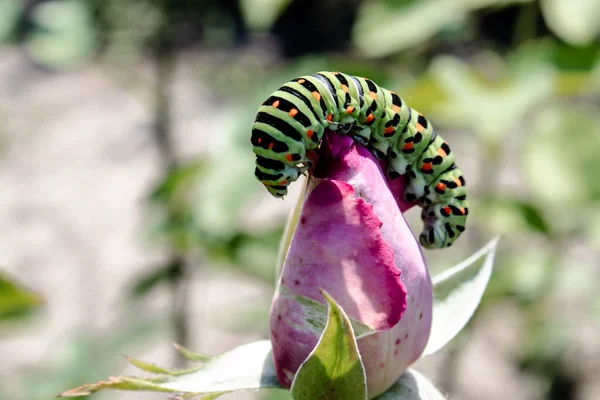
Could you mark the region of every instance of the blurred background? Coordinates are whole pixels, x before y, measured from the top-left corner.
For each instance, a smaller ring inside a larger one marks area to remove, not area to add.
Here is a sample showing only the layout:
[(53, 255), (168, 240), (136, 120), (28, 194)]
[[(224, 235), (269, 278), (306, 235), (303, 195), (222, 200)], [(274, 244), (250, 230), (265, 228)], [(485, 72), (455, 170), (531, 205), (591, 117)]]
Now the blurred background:
[[(249, 141), (250, 127), (259, 103), (288, 79), (324, 69), (369, 77), (384, 87), (397, 91), (410, 105), (424, 113), (452, 146), (468, 183), (471, 206), (468, 229), (451, 249), (425, 252), (432, 274), (456, 264), (496, 235), (503, 234), (494, 274), (481, 307), (467, 329), (444, 351), (416, 365), (453, 399), (600, 399), (600, 163), (600, 0), (201, 0), (0, 0), (0, 360), (0, 399), (46, 400), (67, 389), (113, 375), (135, 373), (122, 354), (176, 368), (185, 365), (171, 345), (174, 341), (202, 353), (217, 354), (245, 342), (268, 337), (268, 311), (273, 290), (276, 253), (284, 222), (300, 186), (295, 184), (285, 202), (271, 197), (253, 177), (254, 159)], [(165, 398), (160, 395), (109, 392), (94, 396), (98, 399)], [(286, 399), (284, 391), (224, 396), (231, 399)], [(420, 231), (419, 209), (405, 215), (416, 232)]]

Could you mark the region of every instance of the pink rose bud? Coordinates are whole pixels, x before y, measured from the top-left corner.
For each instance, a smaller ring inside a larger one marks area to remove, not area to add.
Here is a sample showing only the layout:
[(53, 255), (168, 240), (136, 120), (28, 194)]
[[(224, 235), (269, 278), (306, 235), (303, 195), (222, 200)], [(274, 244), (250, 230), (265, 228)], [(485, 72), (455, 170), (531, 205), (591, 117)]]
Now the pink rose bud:
[(402, 201), (405, 182), (401, 177), (388, 184), (379, 161), (365, 148), (348, 137), (329, 132), (319, 151), (319, 160), (314, 172), (309, 179), (299, 218), (286, 255), (271, 310), (270, 329), (275, 367), (279, 381), (289, 388), (300, 365), (309, 355), (319, 340), (321, 330), (315, 328), (318, 317), (314, 307), (315, 302), (327, 304), (318, 289), (326, 290), (345, 311), (349, 317), (377, 332), (359, 337), (358, 346), (366, 372), (369, 398), (375, 397), (388, 389), (422, 353), (429, 337), (432, 314), (432, 285), (419, 245), (401, 213), (412, 205)]

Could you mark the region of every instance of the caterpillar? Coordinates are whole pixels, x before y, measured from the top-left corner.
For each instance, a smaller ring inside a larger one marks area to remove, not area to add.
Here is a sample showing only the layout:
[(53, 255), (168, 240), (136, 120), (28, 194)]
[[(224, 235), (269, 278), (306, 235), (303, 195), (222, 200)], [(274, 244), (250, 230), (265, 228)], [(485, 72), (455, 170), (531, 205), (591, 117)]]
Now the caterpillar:
[(418, 240), (426, 248), (441, 248), (451, 246), (464, 230), (468, 211), (465, 183), (461, 170), (456, 167), (454, 154), (442, 137), (434, 132), (432, 125), (421, 113), (408, 107), (396, 93), (380, 87), (371, 80), (342, 73), (326, 71), (294, 79), (284, 84), (267, 98), (260, 106), (252, 127), (251, 141), (256, 158), (255, 176), (273, 196), (281, 198), (286, 195), (288, 185), (311, 167), (306, 152), (317, 149), (326, 129), (349, 136), (366, 147), (379, 159), (386, 157), (388, 161), (388, 177), (393, 180), (402, 174), (408, 174), (408, 183), (404, 195), (406, 200), (415, 201), (422, 207), (421, 218), (425, 224)]

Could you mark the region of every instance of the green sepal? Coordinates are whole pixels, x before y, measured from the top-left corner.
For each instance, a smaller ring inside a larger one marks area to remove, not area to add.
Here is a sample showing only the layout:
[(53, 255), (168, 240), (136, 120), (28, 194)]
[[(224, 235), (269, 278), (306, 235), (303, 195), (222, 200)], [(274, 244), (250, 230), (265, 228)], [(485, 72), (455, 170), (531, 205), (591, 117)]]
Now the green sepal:
[[(137, 360), (129, 360), (137, 367), (154, 375), (148, 378), (122, 376), (109, 378), (108, 380), (82, 386), (62, 393), (58, 397), (73, 397), (89, 395), (105, 389), (173, 393), (182, 398), (198, 397), (205, 400), (214, 399), (225, 393), (243, 390), (255, 390), (265, 388), (281, 388), (275, 374), (270, 343), (267, 339), (243, 345), (223, 354), (210, 359), (198, 367), (180, 371), (163, 368), (155, 365)], [(193, 358), (198, 356), (186, 349), (182, 354), (187, 354)]]
[(366, 374), (360, 356), (351, 323), (343, 310), (327, 292), (321, 291), (329, 305), (328, 321), (316, 347), (309, 356), (302, 364), (297, 372), (291, 388), (292, 397), (296, 400), (367, 400)]

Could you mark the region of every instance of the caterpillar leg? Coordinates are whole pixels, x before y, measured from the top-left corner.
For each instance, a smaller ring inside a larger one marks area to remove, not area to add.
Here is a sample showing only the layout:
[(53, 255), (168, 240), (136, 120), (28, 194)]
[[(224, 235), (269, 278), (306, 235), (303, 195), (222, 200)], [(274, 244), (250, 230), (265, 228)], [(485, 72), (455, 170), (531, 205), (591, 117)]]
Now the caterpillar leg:
[(449, 247), (465, 229), (465, 224), (468, 212), (465, 202), (454, 199), (452, 199), (446, 203), (433, 204), (423, 208), (421, 217), (424, 222), (424, 227), (419, 237), (420, 244), (426, 248), (438, 248)]
[(351, 130), (348, 134), (351, 138), (362, 145), (366, 147), (369, 147), (369, 143), (371, 135), (371, 129), (370, 127), (366, 127), (361, 129), (355, 130)]

